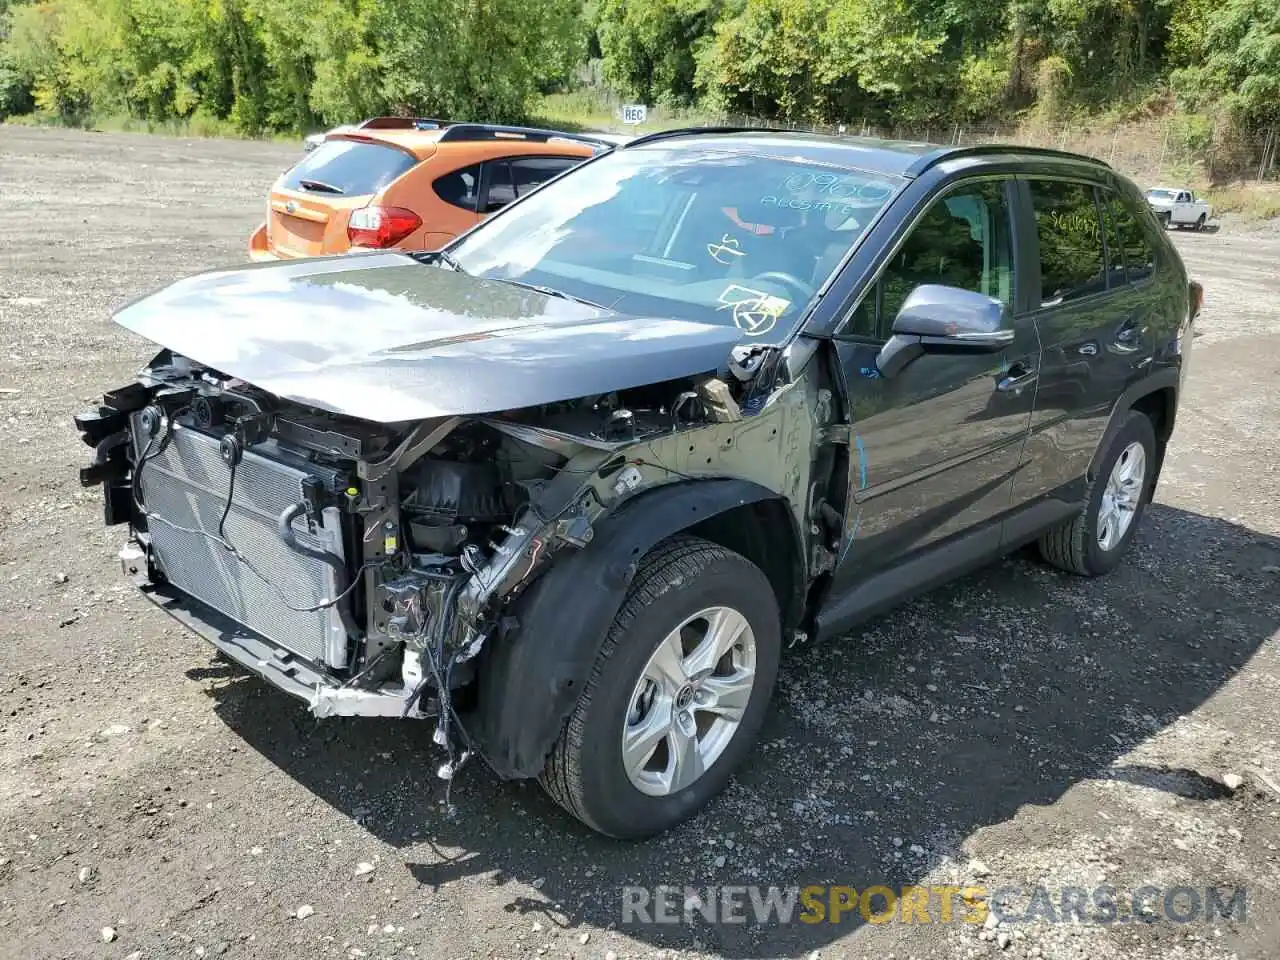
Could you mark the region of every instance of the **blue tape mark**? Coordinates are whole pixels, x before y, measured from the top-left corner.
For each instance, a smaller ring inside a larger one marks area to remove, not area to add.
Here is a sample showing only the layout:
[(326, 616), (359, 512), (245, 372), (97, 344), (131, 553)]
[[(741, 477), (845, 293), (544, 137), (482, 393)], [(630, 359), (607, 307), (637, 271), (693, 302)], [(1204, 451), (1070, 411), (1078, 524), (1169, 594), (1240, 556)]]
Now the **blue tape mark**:
[[(867, 474), (867, 461), (864, 444), (860, 435), (855, 434), (854, 439), (859, 461), (859, 489), (865, 489), (868, 483)], [(843, 560), (851, 548), (856, 537), (860, 525), (861, 505), (856, 511), (852, 527), (840, 555), (839, 562)], [(852, 497), (850, 497), (850, 504), (852, 507)]]

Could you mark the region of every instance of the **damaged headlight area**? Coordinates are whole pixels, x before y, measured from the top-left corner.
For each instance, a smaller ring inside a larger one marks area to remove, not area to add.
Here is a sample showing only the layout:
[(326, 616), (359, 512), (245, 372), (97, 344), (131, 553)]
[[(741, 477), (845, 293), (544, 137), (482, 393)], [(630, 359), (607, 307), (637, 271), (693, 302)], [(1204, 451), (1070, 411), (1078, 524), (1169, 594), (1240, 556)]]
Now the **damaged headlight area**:
[(350, 418), (280, 398), (165, 351), (133, 383), (105, 395), (101, 404), (75, 418), (83, 439), (94, 448), (93, 462), (80, 473), (83, 485), (103, 485), (106, 523), (130, 526), (121, 562), (148, 596), (240, 664), (307, 702), (315, 716), (436, 717), (436, 740), (449, 754), (439, 773), (447, 779), (477, 748), (467, 735), (466, 715), (476, 696), (476, 663), (485, 644), (516, 627), (515, 602), (559, 552), (587, 546), (599, 517), (648, 487), (688, 478), (689, 464), (664, 465), (653, 444), (678, 434), (759, 415), (777, 376), (777, 356), (758, 349), (735, 358), (728, 382), (712, 377), (683, 380), (494, 415), (384, 424)]

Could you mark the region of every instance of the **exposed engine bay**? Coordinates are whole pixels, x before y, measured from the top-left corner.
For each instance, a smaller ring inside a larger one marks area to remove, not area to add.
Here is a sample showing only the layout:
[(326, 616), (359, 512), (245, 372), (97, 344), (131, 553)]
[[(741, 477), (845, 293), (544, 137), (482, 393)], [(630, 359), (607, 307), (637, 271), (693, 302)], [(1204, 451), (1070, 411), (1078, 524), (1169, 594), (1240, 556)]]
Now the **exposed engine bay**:
[[(482, 417), (445, 417), (404, 424), (372, 423), (284, 400), (165, 350), (139, 377), (76, 419), (84, 440), (96, 449), (93, 465), (81, 471), (82, 484), (103, 484), (107, 524), (130, 524), (131, 540), (121, 553), (122, 565), (152, 597), (234, 659), (308, 702), (315, 716), (437, 717), (436, 741), (450, 754), (439, 773), (447, 779), (474, 750), (462, 719), (474, 688), (476, 656), (490, 639), (511, 628), (511, 606), (559, 552), (589, 544), (596, 519), (639, 491), (695, 477), (751, 472), (748, 420), (757, 420), (771, 450), (787, 442), (808, 456), (814, 430), (804, 400), (786, 401), (789, 386), (777, 347), (735, 348), (728, 375), (683, 379)], [(806, 473), (790, 470), (788, 495), (804, 509)]]

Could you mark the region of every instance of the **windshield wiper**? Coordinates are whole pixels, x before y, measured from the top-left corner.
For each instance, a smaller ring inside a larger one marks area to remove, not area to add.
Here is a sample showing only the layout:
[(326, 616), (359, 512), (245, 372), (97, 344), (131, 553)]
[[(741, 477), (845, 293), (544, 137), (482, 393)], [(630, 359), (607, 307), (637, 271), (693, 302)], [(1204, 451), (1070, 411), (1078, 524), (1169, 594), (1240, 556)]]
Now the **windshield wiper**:
[(452, 255), (445, 251), (438, 251), (436, 255), (438, 260), (451, 268), (456, 272), (466, 274), (467, 272), (461, 265)]
[(300, 186), (309, 191), (330, 193), (335, 194), (344, 194), (345, 190), (339, 187), (320, 180), (301, 178), (298, 182)]
[(510, 278), (493, 277), (488, 279), (507, 284), (513, 285), (551, 297), (568, 300), (589, 306), (598, 309), (604, 310), (609, 309), (593, 301), (567, 293), (561, 290), (542, 285), (528, 283)]

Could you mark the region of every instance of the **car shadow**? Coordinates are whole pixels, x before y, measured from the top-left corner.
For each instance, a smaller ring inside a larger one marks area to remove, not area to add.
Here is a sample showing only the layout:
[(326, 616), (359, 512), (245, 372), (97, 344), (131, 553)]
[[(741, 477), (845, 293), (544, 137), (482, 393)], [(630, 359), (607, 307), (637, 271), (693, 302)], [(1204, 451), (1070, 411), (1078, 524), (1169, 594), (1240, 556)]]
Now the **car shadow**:
[(853, 911), (841, 923), (735, 924), (625, 924), (622, 911), (624, 888), (707, 884), (887, 886), (894, 889), (917, 881), (947, 858), (965, 862), (959, 843), (981, 827), (1006, 821), (1026, 804), (1051, 805), (1076, 783), (1113, 778), (1205, 803), (1225, 802), (1220, 783), (1200, 772), (1117, 763), (1117, 759), (1211, 697), (1280, 626), (1273, 567), (1280, 566), (1280, 540), (1235, 524), (1157, 504), (1150, 507), (1130, 556), (1113, 575), (1095, 581), (1069, 577), (1024, 556), (1012, 557), (889, 613), (846, 640), (787, 656), (761, 744), (721, 799), (681, 828), (644, 843), (620, 843), (596, 835), (564, 813), (533, 783), (502, 783), (478, 762), (464, 771), (452, 786), (452, 811), (443, 805), (444, 785), (433, 776), (440, 755), (430, 746), (431, 725), (363, 720), (316, 722), (293, 700), (231, 667), (238, 679), (208, 687), (220, 716), (243, 740), (327, 803), (401, 851), (405, 868), (427, 890), (474, 877), (513, 888), (507, 911), (537, 915), (544, 924), (612, 926), (659, 948), (699, 948), (730, 957), (794, 954), (820, 949), (864, 921)]
[(1221, 228), (1221, 224), (1214, 222), (1209, 222), (1202, 228), (1198, 230), (1187, 227), (1173, 227), (1167, 228), (1168, 232), (1176, 235), (1201, 236), (1217, 234)]

